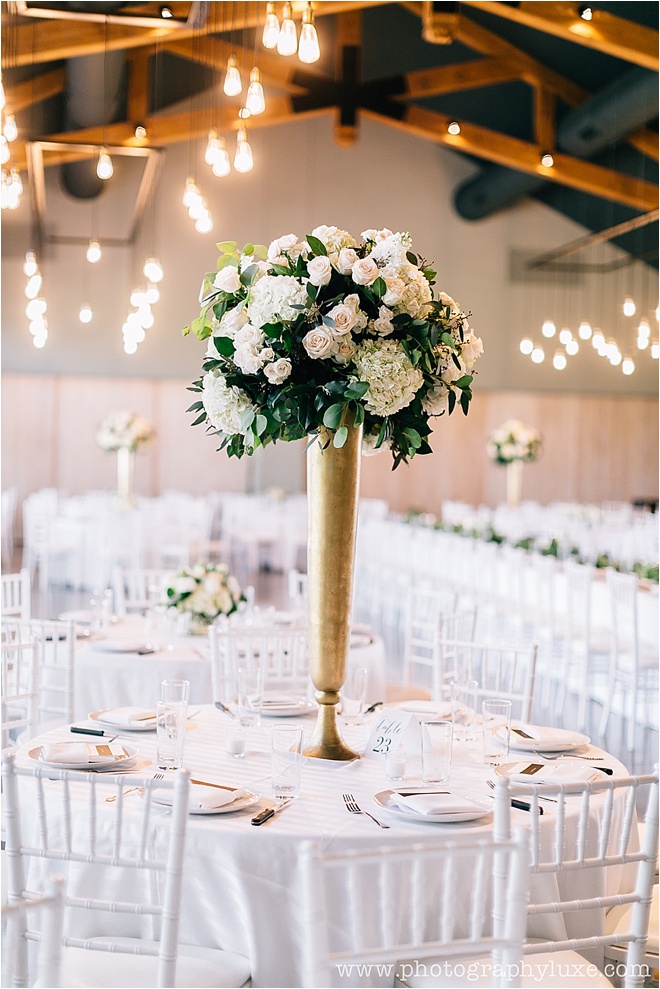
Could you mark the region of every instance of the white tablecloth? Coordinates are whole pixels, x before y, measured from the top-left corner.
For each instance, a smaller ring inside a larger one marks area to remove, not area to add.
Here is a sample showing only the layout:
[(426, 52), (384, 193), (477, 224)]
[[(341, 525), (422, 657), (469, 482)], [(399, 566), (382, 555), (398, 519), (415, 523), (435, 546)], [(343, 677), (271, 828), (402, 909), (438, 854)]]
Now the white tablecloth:
[[(421, 841), (465, 829), (486, 830), (492, 828), (492, 815), (468, 824), (433, 824), (397, 819), (374, 806), (373, 795), (392, 786), (386, 779), (382, 761), (365, 758), (353, 763), (332, 763), (307, 759), (302, 772), (301, 796), (275, 818), (258, 828), (249, 824), (258, 807), (231, 814), (189, 817), (185, 857), (181, 942), (230, 949), (250, 957), (253, 986), (301, 986), (301, 959), (305, 918), (302, 914), (299, 858), (301, 843), (308, 838), (337, 849)], [(234, 760), (225, 754), (226, 731), (232, 720), (212, 707), (204, 707), (189, 723), (184, 759), (194, 778), (231, 785), (248, 785), (263, 792), (265, 807), (270, 796), (270, 743), (268, 723), (249, 734), (246, 759)], [(484, 798), (489, 792), (479, 743), (455, 745), (451, 785), (461, 790), (477, 789)], [(537, 919), (528, 929), (528, 935), (559, 937), (599, 933), (593, 913), (568, 915), (565, 919), (552, 915)], [(572, 872), (559, 877), (533, 877), (530, 899), (556, 900), (574, 893)], [(604, 895), (606, 883), (603, 870), (593, 870), (579, 879), (582, 896)], [(380, 829), (367, 816), (348, 814), (341, 795), (352, 792), (359, 804), (392, 825), (388, 831)], [(363, 748), (377, 713), (362, 727), (341, 729), (346, 742), (357, 749)], [(133, 734), (132, 738), (142, 754), (152, 761), (145, 773), (155, 770), (155, 733)], [(407, 768), (408, 785), (421, 781), (420, 760), (409, 757)], [(462, 916), (471, 891), (468, 880), (456, 892), (456, 908)], [(122, 919), (135, 933), (149, 936), (148, 920)], [(392, 984), (374, 973), (370, 980), (350, 978), (350, 986)], [(553, 813), (548, 809), (540, 820), (541, 834), (550, 837)], [(72, 739), (64, 727), (41, 737), (39, 741)], [(514, 824), (528, 826), (532, 817), (528, 812), (513, 810)], [(101, 800), (104, 788), (100, 786), (98, 812), (111, 820), (111, 808)], [(624, 776), (625, 767), (609, 756), (602, 761)], [(307, 739), (314, 727), (314, 717), (300, 719)], [(621, 873), (607, 878), (607, 893), (620, 885)], [(99, 933), (91, 928), (76, 929), (77, 937)], [(569, 835), (576, 818), (567, 814), (566, 830)], [(129, 813), (132, 801), (140, 801), (139, 794), (126, 797)], [(335, 922), (340, 924), (341, 905), (338, 901)], [(28, 745), (18, 755), (25, 762)], [(271, 724), (282, 723), (280, 719), (269, 719)]]
[[(155, 636), (149, 630), (145, 618), (131, 616), (111, 627), (105, 638), (80, 645), (76, 652), (74, 716), (81, 719), (93, 711), (130, 705), (152, 707), (159, 693), (161, 679), (182, 678), (191, 680), (190, 704), (207, 704), (215, 699), (212, 695), (210, 662), (208, 654), (208, 641), (203, 635), (174, 638), (172, 649), (158, 648), (156, 652), (140, 655), (134, 651), (120, 652), (105, 651), (107, 647), (125, 642), (145, 645)], [(383, 639), (374, 635), (355, 635), (356, 644), (349, 652), (349, 667), (360, 666), (368, 669), (367, 688), (367, 706), (385, 698), (386, 664)]]

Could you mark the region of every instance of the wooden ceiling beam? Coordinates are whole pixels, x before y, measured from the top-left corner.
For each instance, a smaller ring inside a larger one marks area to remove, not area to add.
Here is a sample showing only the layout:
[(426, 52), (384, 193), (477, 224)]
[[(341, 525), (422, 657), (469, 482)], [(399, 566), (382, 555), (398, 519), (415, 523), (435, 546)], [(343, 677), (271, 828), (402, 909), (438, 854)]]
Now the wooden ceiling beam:
[[(217, 37), (208, 37), (201, 46), (197, 44), (191, 39), (175, 40), (162, 45), (161, 49), (183, 58), (202, 64), (218, 72), (225, 72), (229, 56), (234, 53), (241, 65), (245, 66), (248, 71), (252, 66), (254, 55), (252, 50), (248, 50)], [(300, 72), (301, 64), (296, 60), (292, 60), (260, 50), (257, 62), (263, 83), (292, 94), (304, 92), (304, 87), (294, 81), (296, 73)], [(314, 67), (305, 65), (304, 69), (305, 73), (320, 74)]]
[(534, 91), (534, 134), (536, 142), (540, 148), (549, 151), (554, 150), (556, 137), (556, 96), (541, 87), (536, 87)]
[(648, 211), (658, 207), (658, 186), (554, 151), (554, 167), (546, 168), (540, 164), (541, 148), (537, 145), (462, 121), (460, 135), (450, 135), (446, 129), (452, 118), (410, 104), (401, 120), (365, 109), (365, 115), (380, 122), (468, 154), (559, 184), (608, 200), (612, 200), (642, 211)]
[(581, 18), (578, 12), (579, 4), (563, 2), (538, 2), (521, 2), (515, 5), (487, 0), (468, 0), (466, 4), (526, 26), (588, 47), (657, 72), (659, 65), (658, 51), (659, 45), (659, 36), (657, 31), (609, 13), (594, 5), (592, 19), (588, 21)]
[(361, 77), (362, 35), (362, 11), (352, 10), (340, 14), (338, 18), (336, 64), (336, 77), (346, 88), (339, 98), (340, 103), (335, 112), (335, 123), (333, 132), (335, 143), (341, 147), (350, 147), (357, 141), (359, 130), (359, 121), (356, 99), (349, 96), (349, 90), (356, 93)]
[(393, 97), (399, 100), (426, 98), (447, 93), (488, 86), (508, 82), (521, 77), (516, 66), (502, 59), (488, 58), (480, 58), (474, 60), (441, 67), (408, 72), (405, 76), (406, 91)]
[(12, 112), (19, 112), (60, 93), (64, 90), (65, 82), (65, 72), (63, 68), (59, 68), (44, 73), (24, 82), (9, 86), (5, 85), (8, 109)]
[(129, 55), (128, 64), (128, 82), (126, 111), (128, 120), (135, 124), (143, 122), (149, 114), (150, 106), (150, 82), (149, 73), (151, 50), (141, 49)]
[(640, 129), (627, 136), (627, 142), (639, 151), (654, 160), (658, 162), (659, 153), (658, 133), (641, 127)]

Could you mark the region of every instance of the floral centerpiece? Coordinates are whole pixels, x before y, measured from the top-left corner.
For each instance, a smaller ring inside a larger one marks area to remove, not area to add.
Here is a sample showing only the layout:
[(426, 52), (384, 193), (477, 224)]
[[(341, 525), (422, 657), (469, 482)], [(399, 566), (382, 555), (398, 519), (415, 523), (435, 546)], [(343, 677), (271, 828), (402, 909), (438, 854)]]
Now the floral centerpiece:
[(237, 611), (239, 604), (246, 599), (237, 580), (223, 564), (201, 563), (181, 569), (165, 584), (165, 591), (168, 607), (192, 617), (192, 630), (197, 626), (203, 630), (221, 615), (228, 616)]
[(134, 452), (151, 442), (156, 434), (151, 422), (138, 415), (127, 411), (121, 411), (112, 414), (105, 418), (101, 424), (97, 433), (96, 439), (99, 446), (106, 451), (115, 451), (126, 448)]
[(185, 330), (209, 341), (202, 376), (190, 389), (202, 395), (188, 410), (199, 413), (194, 424), (204, 423), (221, 437), (220, 448), (237, 457), (278, 440), (294, 440), (318, 433), (320, 426), (332, 430), (335, 448), (346, 443), (349, 425), (363, 426), (364, 453), (390, 448), (396, 466), (418, 454), (429, 454), (430, 418), (452, 413), (457, 404), (466, 415), (472, 395), (473, 366), (483, 350), (482, 341), (469, 329), (468, 318), (453, 299), (441, 291), (435, 300), (432, 288), (436, 274), (430, 264), (412, 251), (410, 235), (385, 229), (364, 231), (359, 242), (349, 233), (332, 226), (319, 226), (302, 241), (292, 233), (273, 241), (267, 249), (249, 244), (239, 251), (235, 242), (220, 243), (217, 271), (205, 274), (200, 295), (201, 313)]
[(533, 428), (516, 419), (509, 419), (492, 432), (487, 443), (487, 454), (496, 464), (505, 465), (515, 461), (528, 462), (534, 462), (540, 454), (542, 439), (540, 433)]

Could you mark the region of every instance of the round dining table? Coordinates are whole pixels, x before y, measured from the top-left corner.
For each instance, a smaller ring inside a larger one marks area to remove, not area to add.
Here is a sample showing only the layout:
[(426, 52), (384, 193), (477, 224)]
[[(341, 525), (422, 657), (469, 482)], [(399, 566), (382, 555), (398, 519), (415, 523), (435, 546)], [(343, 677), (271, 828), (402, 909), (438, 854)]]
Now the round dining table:
[[(306, 840), (317, 842), (326, 849), (370, 848), (382, 844), (403, 845), (469, 830), (484, 831), (493, 829), (493, 795), (486, 782), (494, 770), (483, 763), (481, 739), (454, 744), (450, 786), (452, 792), (478, 800), (483, 805), (478, 818), (458, 823), (438, 823), (386, 809), (389, 790), (406, 787), (414, 789), (422, 784), (420, 756), (407, 754), (404, 782), (387, 779), (385, 759), (374, 754), (346, 763), (304, 758), (299, 795), (286, 808), (259, 827), (251, 826), (251, 817), (274, 804), (271, 795), (271, 728), (285, 719), (263, 716), (260, 728), (247, 729), (245, 758), (228, 755), (226, 743), (236, 729), (236, 719), (211, 705), (191, 705), (184, 750), (184, 764), (196, 781), (246, 788), (256, 796), (238, 801), (234, 810), (208, 814), (189, 813), (187, 826), (180, 943), (229, 949), (250, 958), (253, 987), (302, 986), (305, 923), (301, 873), (301, 847)], [(528, 924), (528, 935), (558, 939), (599, 933), (592, 913), (539, 916)], [(129, 732), (118, 729), (123, 744), (132, 744), (139, 752), (135, 766), (136, 778), (156, 773), (156, 731)], [(532, 875), (531, 900), (555, 901), (570, 896), (574, 875)], [(579, 879), (583, 896), (618, 892), (628, 877), (616, 870), (593, 870)], [(374, 731), (384, 711), (381, 707), (356, 726), (340, 726), (345, 741), (358, 752), (371, 751)], [(62, 726), (33, 740), (18, 750), (17, 759), (24, 764), (36, 759), (40, 744), (98, 739), (70, 733), (70, 726)], [(137, 791), (125, 796), (125, 827), (138, 826), (141, 795)], [(626, 768), (614, 757), (592, 747), (586, 751), (617, 776), (628, 776)], [(536, 818), (551, 855), (553, 824), (552, 803), (545, 804), (543, 816)], [(457, 916), (467, 916), (470, 894), (470, 876), (465, 876), (456, 892)], [(392, 985), (391, 980), (373, 971), (368, 978), (351, 977), (347, 985), (362, 986)], [(313, 710), (308, 716), (286, 718), (286, 723), (302, 725), (305, 740), (316, 724)], [(151, 937), (148, 920), (130, 917), (132, 936)], [(530, 827), (532, 811), (511, 809), (513, 825)], [(111, 806), (103, 801), (103, 786), (99, 787), (98, 814), (111, 822)], [(575, 814), (566, 814), (566, 833), (576, 828), (580, 799), (574, 797)], [(341, 898), (349, 892), (340, 888), (332, 924), (341, 926)], [(370, 815), (348, 811), (344, 793)], [(155, 819), (165, 825), (170, 811), (163, 806)], [(100, 723), (79, 721), (78, 726), (99, 729)], [(99, 931), (76, 929), (77, 936), (91, 936)], [(397, 902), (397, 910), (411, 906)], [(54, 779), (48, 786), (62, 785)]]

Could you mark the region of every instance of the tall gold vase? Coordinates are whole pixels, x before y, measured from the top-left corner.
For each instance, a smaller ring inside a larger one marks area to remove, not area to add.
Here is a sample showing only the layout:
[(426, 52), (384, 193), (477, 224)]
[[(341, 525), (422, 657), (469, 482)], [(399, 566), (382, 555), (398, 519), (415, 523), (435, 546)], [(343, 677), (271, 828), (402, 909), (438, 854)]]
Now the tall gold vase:
[(336, 707), (345, 678), (349, 647), (355, 547), (357, 527), (362, 428), (349, 426), (346, 444), (337, 450), (332, 444), (334, 432), (321, 427), (319, 441), (310, 446), (307, 456), (308, 527), (308, 609), (310, 668), (319, 708), (315, 730), (304, 751), (306, 756), (346, 762), (360, 757), (341, 740), (336, 721)]
[(523, 461), (519, 460), (510, 461), (506, 466), (506, 475), (507, 505), (510, 507), (518, 507), (520, 504), (522, 492)]

